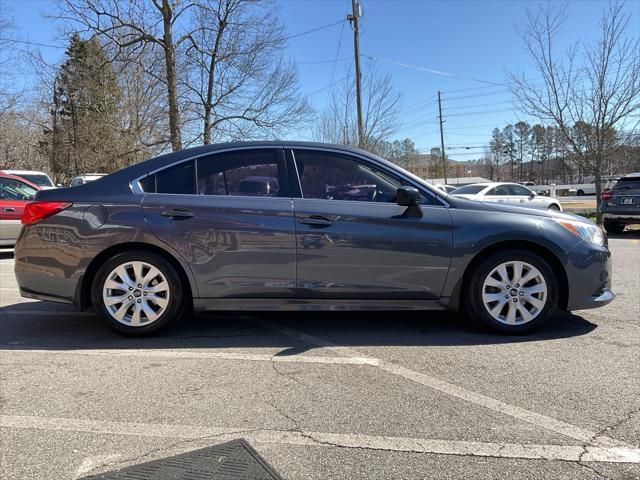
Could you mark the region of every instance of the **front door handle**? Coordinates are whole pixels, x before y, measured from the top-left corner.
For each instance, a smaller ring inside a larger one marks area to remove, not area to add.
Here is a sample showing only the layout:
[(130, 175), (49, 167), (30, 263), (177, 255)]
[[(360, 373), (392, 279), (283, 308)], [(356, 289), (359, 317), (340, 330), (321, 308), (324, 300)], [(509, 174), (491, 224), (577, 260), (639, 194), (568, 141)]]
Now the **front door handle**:
[(183, 208), (177, 208), (166, 211), (162, 211), (160, 214), (161, 216), (182, 219), (192, 218), (194, 215), (189, 209)]
[(314, 216), (304, 217), (300, 218), (299, 222), (310, 226), (316, 228), (322, 228), (327, 227), (332, 225), (333, 223), (332, 221), (324, 217), (317, 215), (312, 215)]
[(10, 213), (14, 213), (16, 211), (15, 208), (9, 207), (3, 207), (2, 210), (3, 212)]

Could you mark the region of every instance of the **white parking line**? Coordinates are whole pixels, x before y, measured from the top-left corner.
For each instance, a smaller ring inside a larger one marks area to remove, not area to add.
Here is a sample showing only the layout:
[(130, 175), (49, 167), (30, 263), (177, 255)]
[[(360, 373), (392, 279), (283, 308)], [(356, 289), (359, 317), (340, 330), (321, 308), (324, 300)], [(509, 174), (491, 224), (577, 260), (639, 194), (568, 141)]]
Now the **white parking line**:
[(10, 348), (3, 351), (6, 352), (51, 355), (72, 355), (91, 356), (169, 358), (186, 359), (215, 359), (238, 360), (261, 362), (302, 363), (331, 364), (364, 365), (377, 366), (379, 362), (375, 359), (354, 357), (330, 357), (299, 355), (293, 356), (277, 356), (266, 354), (255, 354), (228, 352), (196, 351), (192, 351), (157, 349), (109, 349), (57, 350), (25, 349), (16, 349)]
[(378, 368), (387, 372), (446, 394), (529, 423), (591, 445), (595, 445), (607, 447), (630, 447), (625, 443), (606, 436), (600, 436), (596, 433), (544, 415), (524, 409), (444, 381), (399, 365), (369, 356), (350, 348), (338, 346), (321, 338), (269, 322), (256, 322), (264, 328), (269, 328), (280, 333), (298, 338), (309, 344), (328, 349), (346, 357), (353, 356), (378, 360)]
[(242, 436), (251, 442), (260, 443), (283, 444), (322, 447), (340, 447), (400, 452), (488, 457), (556, 460), (594, 462), (640, 463), (640, 448), (545, 445), (462, 441), (417, 438), (334, 433), (306, 431), (268, 430), (252, 430), (245, 427), (241, 429), (185, 425), (152, 424), (67, 418), (3, 415), (0, 418), (0, 426), (8, 428), (31, 429), (99, 434), (207, 440), (214, 437), (221, 441)]

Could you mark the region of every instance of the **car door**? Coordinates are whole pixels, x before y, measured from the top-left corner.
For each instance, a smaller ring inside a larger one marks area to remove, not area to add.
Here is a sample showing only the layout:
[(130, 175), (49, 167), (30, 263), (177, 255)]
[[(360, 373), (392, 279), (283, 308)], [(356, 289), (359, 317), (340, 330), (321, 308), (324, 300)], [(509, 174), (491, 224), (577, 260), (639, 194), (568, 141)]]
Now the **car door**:
[(423, 191), (421, 208), (423, 213), (421, 217), (406, 215), (407, 208), (395, 204), (396, 189), (405, 181), (366, 158), (329, 150), (296, 148), (291, 153), (289, 170), (295, 172), (294, 184), (301, 188), (294, 199), (297, 251), (297, 295), (301, 298), (349, 299), (413, 299), (434, 300), (440, 297), (448, 272), (452, 248), (452, 222), (447, 208), (433, 195)]
[(14, 240), (17, 238), (21, 228), (21, 218), (26, 204), (34, 199), (37, 190), (26, 183), (14, 178), (0, 177), (0, 240), (5, 242)]
[(200, 298), (243, 297), (247, 298), (292, 297), (295, 286), (295, 239), (292, 202), (288, 190), (288, 180), (281, 148), (249, 148), (222, 152), (179, 163), (151, 174), (140, 182), (147, 193), (142, 202), (145, 217), (154, 234), (180, 253), (190, 265), (198, 284)]

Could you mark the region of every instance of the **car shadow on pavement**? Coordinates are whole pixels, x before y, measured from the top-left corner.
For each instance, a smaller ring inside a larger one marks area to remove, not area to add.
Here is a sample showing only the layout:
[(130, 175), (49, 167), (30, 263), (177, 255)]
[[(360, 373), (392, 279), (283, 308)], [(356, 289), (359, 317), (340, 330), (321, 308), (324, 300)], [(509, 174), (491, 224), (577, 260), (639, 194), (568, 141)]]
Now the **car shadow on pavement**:
[(278, 312), (224, 313), (201, 315), (190, 315), (175, 326), (152, 337), (138, 338), (127, 338), (111, 331), (92, 314), (79, 314), (69, 306), (38, 302), (24, 302), (0, 308), (0, 349), (41, 349), (64, 350), (101, 349), (211, 349), (260, 348), (281, 349), (277, 355), (294, 355), (317, 348), (291, 331), (316, 337), (337, 346), (355, 347), (374, 346), (456, 346), (521, 343), (574, 337), (588, 334), (598, 327), (580, 316), (559, 312), (548, 323), (531, 334), (518, 336), (508, 336), (491, 333), (452, 313), (439, 311), (393, 312)]

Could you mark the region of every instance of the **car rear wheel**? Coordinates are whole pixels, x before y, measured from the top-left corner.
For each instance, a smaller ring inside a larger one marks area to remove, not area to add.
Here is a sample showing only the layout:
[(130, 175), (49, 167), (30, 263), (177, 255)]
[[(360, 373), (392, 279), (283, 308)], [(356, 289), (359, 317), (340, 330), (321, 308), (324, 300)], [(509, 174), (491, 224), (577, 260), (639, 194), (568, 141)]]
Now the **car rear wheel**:
[(116, 255), (104, 263), (94, 279), (92, 291), (92, 301), (97, 314), (113, 329), (121, 333), (133, 336), (145, 335), (157, 332), (178, 320), (183, 310), (183, 297), (180, 277), (171, 264), (160, 255), (143, 251), (132, 251)]
[(604, 225), (604, 229), (605, 229), (607, 233), (614, 234), (619, 234), (623, 232), (625, 228), (625, 225), (623, 224), (618, 223), (614, 222), (606, 222), (605, 220)]
[(556, 310), (558, 299), (558, 285), (549, 263), (539, 255), (522, 250), (508, 250), (493, 254), (481, 262), (472, 274), (467, 284), (469, 290), (467, 306), (467, 312), (472, 319), (484, 326), (502, 333), (519, 334), (530, 332), (546, 322)]

